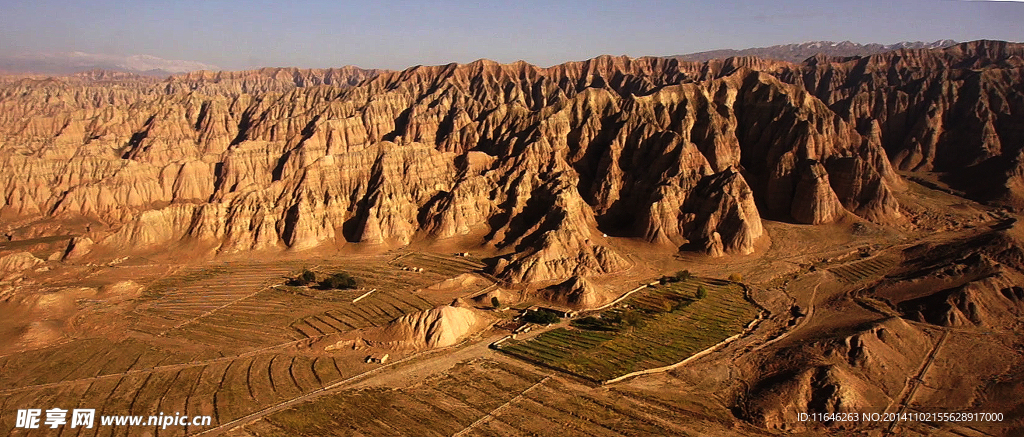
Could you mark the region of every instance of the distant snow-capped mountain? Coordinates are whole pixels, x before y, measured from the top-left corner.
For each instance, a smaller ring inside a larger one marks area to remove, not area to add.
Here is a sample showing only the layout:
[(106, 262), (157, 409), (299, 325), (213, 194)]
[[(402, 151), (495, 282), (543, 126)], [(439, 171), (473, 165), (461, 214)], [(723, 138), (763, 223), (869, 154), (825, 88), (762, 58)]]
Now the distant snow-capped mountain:
[(115, 70), (150, 75), (166, 75), (201, 70), (220, 70), (217, 66), (194, 61), (182, 60), (170, 60), (148, 55), (132, 55), (128, 56), (86, 53), (76, 51), (72, 52), (46, 53), (31, 53), (4, 57), (0, 57), (0, 69), (9, 72), (64, 75), (93, 70)]

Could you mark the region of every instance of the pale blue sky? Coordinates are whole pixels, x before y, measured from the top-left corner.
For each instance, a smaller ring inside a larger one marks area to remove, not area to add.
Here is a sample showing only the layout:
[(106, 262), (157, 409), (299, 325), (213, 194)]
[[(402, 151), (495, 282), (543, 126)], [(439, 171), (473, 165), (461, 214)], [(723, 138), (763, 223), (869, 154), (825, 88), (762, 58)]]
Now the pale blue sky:
[(422, 0), (373, 2), (301, 1), (187, 1), (141, 0), (124, 3), (109, 1), (0, 0), (0, 57), (24, 53), (77, 51), (118, 55), (146, 54), (169, 59), (193, 60), (232, 69), (272, 66), (324, 67), (347, 65), (397, 69), (419, 64), (441, 64), (487, 58), (505, 63), (521, 59), (544, 66), (606, 54), (635, 56), (668, 55), (724, 48), (743, 48), (818, 40), (890, 43), (906, 41), (997, 39), (1024, 41), (1024, 3), (943, 0), (831, 1), (789, 0), (728, 2), (661, 1), (631, 1), (549, 2), (455, 1), (442, 3)]

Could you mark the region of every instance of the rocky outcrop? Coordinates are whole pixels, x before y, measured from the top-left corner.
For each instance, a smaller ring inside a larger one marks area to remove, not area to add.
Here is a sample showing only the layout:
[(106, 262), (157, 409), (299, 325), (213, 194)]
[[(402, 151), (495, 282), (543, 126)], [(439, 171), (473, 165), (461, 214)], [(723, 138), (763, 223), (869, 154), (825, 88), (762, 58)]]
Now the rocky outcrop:
[(62, 260), (75, 260), (80, 259), (89, 254), (95, 244), (93, 240), (87, 237), (76, 237), (71, 240), (62, 256)]
[(707, 180), (706, 184), (698, 187), (693, 194), (697, 207), (693, 209), (695, 221), (697, 241), (703, 244), (705, 251), (714, 256), (719, 256), (727, 252), (733, 252), (741, 254), (751, 254), (754, 250), (754, 242), (763, 234), (763, 230), (752, 192), (738, 171), (730, 169)]
[(541, 290), (541, 294), (544, 299), (558, 304), (565, 305), (576, 308), (594, 308), (601, 304), (604, 298), (590, 281), (579, 275), (572, 277), (568, 280)]
[(132, 281), (128, 280), (107, 284), (99, 288), (96, 295), (97, 298), (109, 301), (118, 301), (128, 299), (136, 298), (142, 295), (143, 286)]
[(46, 262), (34, 256), (28, 252), (17, 252), (0, 257), (0, 282), (9, 282), (17, 279), (23, 276), (23, 272)]
[(377, 347), (400, 350), (418, 350), (451, 346), (456, 344), (467, 336), (485, 327), (487, 323), (486, 318), (464, 303), (457, 301), (451, 304), (419, 312), (407, 314), (380, 328), (372, 329), (362, 333), (361, 340), (366, 344)]
[(791, 214), (793, 218), (802, 223), (819, 224), (832, 222), (839, 216), (842, 206), (839, 201), (829, 182), (829, 177), (823, 165), (815, 161), (805, 161), (797, 172), (799, 175), (795, 187), (791, 209)]

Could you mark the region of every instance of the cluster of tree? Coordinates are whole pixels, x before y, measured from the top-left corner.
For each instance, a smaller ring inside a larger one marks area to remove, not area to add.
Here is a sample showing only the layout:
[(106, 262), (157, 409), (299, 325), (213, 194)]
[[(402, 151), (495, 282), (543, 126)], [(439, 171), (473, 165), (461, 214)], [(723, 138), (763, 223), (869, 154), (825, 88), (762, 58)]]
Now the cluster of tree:
[(629, 327), (638, 327), (642, 325), (644, 321), (642, 313), (639, 311), (631, 309), (628, 309), (616, 315), (621, 315), (620, 324)]
[(617, 331), (618, 327), (608, 322), (606, 319), (589, 316), (571, 321), (571, 325), (577, 328), (594, 331)]
[(287, 285), (294, 286), (308, 286), (312, 284), (316, 283), (316, 274), (310, 270), (306, 269), (301, 272), (297, 277), (290, 279), (286, 282)]
[[(659, 281), (661, 285), (670, 283), (686, 282), (695, 277), (687, 270), (681, 270), (672, 275), (666, 275), (660, 278)], [(743, 276), (738, 273), (733, 273), (728, 276), (729, 281), (736, 282), (743, 282)]]
[(642, 311), (631, 309), (619, 311), (611, 311), (603, 313), (600, 318), (591, 316), (571, 321), (572, 326), (582, 329), (597, 331), (618, 331), (628, 327), (639, 327), (643, 325), (644, 321), (644, 317)]
[(523, 320), (528, 323), (543, 324), (549, 324), (558, 323), (561, 319), (559, 316), (549, 311), (539, 310), (532, 311), (528, 309), (523, 316)]
[(672, 275), (667, 275), (660, 278), (659, 282), (663, 285), (667, 283), (686, 282), (694, 276), (687, 270), (681, 270)]
[(302, 272), (296, 277), (289, 280), (286, 285), (299, 286), (311, 286), (315, 285), (319, 288), (327, 290), (334, 289), (353, 289), (358, 287), (356, 279), (346, 272), (340, 272), (332, 274), (318, 281), (317, 274), (307, 269)]
[(672, 312), (680, 310), (692, 303), (692, 299), (685, 298), (677, 301), (671, 301), (671, 300), (663, 302), (664, 312)]
[(352, 289), (357, 288), (357, 280), (346, 272), (339, 272), (331, 275), (319, 282), (320, 288), (327, 289)]

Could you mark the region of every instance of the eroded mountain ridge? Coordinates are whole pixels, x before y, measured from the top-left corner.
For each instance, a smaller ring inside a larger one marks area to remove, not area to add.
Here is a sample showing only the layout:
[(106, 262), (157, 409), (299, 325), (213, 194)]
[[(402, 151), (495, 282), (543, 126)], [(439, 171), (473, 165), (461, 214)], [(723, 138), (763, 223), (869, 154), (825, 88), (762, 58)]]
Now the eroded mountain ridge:
[(943, 172), (977, 198), (1020, 204), (1024, 131), (1024, 45), (979, 40), (944, 49), (896, 51), (862, 58), (812, 58), (800, 65), (747, 57), (692, 63), (660, 58), (601, 58), (541, 68), (521, 62), (504, 65), (486, 61), (385, 72), (358, 70), (262, 70), (246, 73), (195, 73), (157, 83), (123, 80), (24, 79), (0, 84), (0, 212), (17, 224), (7, 231), (31, 233), (33, 220), (52, 217), (74, 224), (85, 218), (91, 225), (78, 244), (141, 252), (179, 243), (212, 254), (256, 250), (301, 249), (343, 242), (406, 244), (420, 238), (445, 238), (476, 234), (503, 253), (490, 268), (506, 280), (532, 282), (619, 271), (631, 265), (627, 257), (602, 243), (605, 234), (643, 238), (652, 243), (693, 248), (714, 255), (752, 252), (763, 233), (761, 217), (813, 224), (829, 223), (848, 212), (878, 223), (901, 221), (900, 207), (892, 193), (904, 185), (895, 170)]

